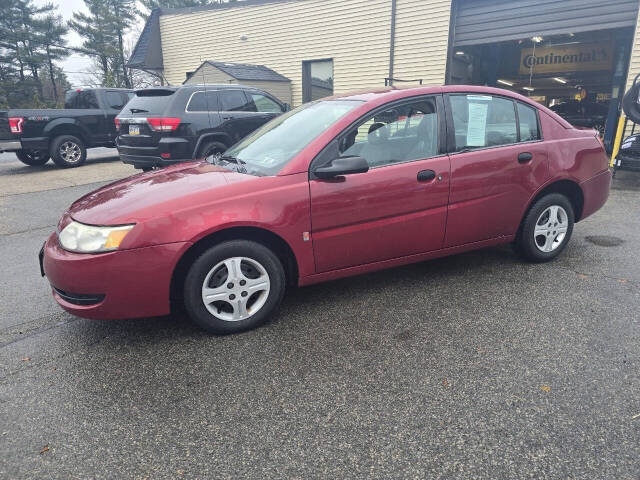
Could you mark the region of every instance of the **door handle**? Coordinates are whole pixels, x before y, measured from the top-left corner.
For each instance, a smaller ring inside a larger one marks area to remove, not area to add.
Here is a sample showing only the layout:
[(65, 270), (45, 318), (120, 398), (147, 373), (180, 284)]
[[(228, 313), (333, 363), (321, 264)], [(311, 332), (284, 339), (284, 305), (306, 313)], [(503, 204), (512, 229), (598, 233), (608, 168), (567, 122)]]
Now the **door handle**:
[(520, 163), (524, 163), (528, 162), (532, 160), (533, 156), (530, 152), (523, 152), (518, 155), (518, 162)]
[(432, 170), (423, 170), (417, 173), (417, 180), (420, 182), (430, 181), (433, 180), (436, 176), (435, 172)]
[(222, 119), (225, 120), (230, 120), (234, 117), (230, 116), (223, 116)]

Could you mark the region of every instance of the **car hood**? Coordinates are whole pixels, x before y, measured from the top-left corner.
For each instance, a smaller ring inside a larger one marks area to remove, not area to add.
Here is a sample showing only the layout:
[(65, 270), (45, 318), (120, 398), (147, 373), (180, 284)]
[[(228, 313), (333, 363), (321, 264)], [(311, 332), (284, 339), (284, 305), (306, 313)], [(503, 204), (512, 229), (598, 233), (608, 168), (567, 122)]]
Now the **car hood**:
[(204, 162), (179, 164), (165, 169), (135, 175), (107, 185), (84, 196), (74, 202), (67, 213), (76, 221), (93, 225), (113, 225), (144, 222), (150, 219), (169, 215), (198, 204), (212, 202), (225, 197), (233, 197), (239, 190), (247, 191), (247, 184), (258, 181), (263, 178), (235, 172)]

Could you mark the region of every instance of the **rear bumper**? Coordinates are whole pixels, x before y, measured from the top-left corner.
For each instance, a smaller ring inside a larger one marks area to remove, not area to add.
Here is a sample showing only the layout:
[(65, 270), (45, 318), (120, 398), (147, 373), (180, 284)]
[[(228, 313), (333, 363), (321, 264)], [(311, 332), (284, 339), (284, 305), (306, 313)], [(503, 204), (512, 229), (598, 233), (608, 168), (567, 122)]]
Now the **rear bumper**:
[[(156, 145), (127, 145), (126, 143), (132, 141), (123, 135), (124, 139), (118, 136), (117, 143), (118, 151), (123, 162), (132, 165), (137, 168), (152, 167), (161, 167), (170, 165), (181, 162), (193, 160), (192, 156), (193, 148), (192, 143), (188, 138), (172, 137), (161, 138)], [(164, 159), (163, 155), (169, 157)], [(136, 142), (142, 139), (135, 139)]]
[(98, 254), (80, 254), (66, 251), (59, 246), (57, 236), (54, 232), (48, 239), (43, 249), (43, 270), (51, 285), (54, 298), (61, 307), (76, 316), (94, 319), (113, 319), (146, 317), (166, 315), (170, 313), (170, 284), (174, 269), (181, 255), (190, 244), (185, 242)]
[(135, 155), (125, 154), (121, 152), (119, 147), (119, 155), (123, 163), (132, 165), (136, 168), (142, 168), (163, 167), (187, 161), (192, 161), (192, 159), (166, 159), (156, 156)]
[(49, 137), (31, 137), (29, 138), (22, 138), (21, 140), (22, 148), (28, 150), (48, 150), (49, 146)]
[(606, 202), (609, 196), (612, 176), (611, 171), (608, 169), (580, 184), (584, 198), (584, 204), (582, 214), (579, 220), (583, 219), (594, 213), (602, 207)]
[(16, 151), (22, 149), (22, 146), (20, 140), (0, 140), (0, 152), (8, 151), (13, 152), (11, 151)]

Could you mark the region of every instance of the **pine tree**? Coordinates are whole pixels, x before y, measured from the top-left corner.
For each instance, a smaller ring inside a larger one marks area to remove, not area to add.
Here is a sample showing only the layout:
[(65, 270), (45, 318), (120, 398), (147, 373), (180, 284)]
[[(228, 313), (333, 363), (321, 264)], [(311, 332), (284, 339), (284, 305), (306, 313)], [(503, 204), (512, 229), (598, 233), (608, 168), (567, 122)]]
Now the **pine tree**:
[(125, 31), (130, 28), (135, 18), (134, 10), (135, 0), (107, 0), (106, 5), (108, 6), (111, 24), (116, 36), (118, 48), (117, 55), (117, 62), (122, 72), (122, 84), (127, 88), (132, 88), (131, 79), (126, 67), (126, 63), (124, 53), (124, 43), (123, 39)]
[(46, 63), (46, 69), (50, 80), (53, 97), (56, 104), (59, 102), (59, 95), (56, 76), (56, 68), (53, 62), (64, 58), (68, 55), (67, 50), (63, 48), (66, 44), (65, 36), (66, 32), (61, 16), (50, 13), (43, 18), (35, 21), (38, 28), (39, 37), (39, 43), (43, 46)]
[(94, 56), (101, 72), (101, 78), (103, 86), (111, 86), (112, 80), (109, 63), (109, 58), (116, 54), (114, 30), (111, 22), (109, 12), (105, 4), (100, 0), (83, 0), (89, 12), (88, 14), (81, 12), (74, 12), (72, 19), (68, 23), (69, 27), (78, 33), (83, 39), (82, 47), (90, 54)]
[[(67, 84), (65, 75), (53, 64), (53, 60), (60, 60), (66, 56), (65, 50), (54, 47), (53, 41), (64, 46), (63, 32), (54, 30), (60, 27), (60, 19), (54, 13), (55, 7), (50, 4), (36, 6), (32, 0), (0, 0), (0, 104), (7, 106), (30, 106), (41, 105), (52, 106), (57, 102), (58, 86)], [(43, 80), (41, 73), (45, 75)]]

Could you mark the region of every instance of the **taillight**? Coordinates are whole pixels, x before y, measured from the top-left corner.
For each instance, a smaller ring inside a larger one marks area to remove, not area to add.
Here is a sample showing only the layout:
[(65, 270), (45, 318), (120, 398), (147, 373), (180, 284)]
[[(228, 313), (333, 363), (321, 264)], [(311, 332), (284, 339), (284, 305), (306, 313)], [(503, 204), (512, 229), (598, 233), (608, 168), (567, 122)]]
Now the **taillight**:
[(121, 129), (120, 128), (120, 120), (116, 117), (115, 116), (114, 121), (116, 129), (117, 130)]
[(159, 132), (168, 132), (176, 130), (181, 121), (180, 118), (168, 117), (161, 118), (147, 118), (147, 121), (152, 129)]
[(10, 131), (15, 134), (22, 133), (22, 127), (24, 122), (24, 118), (22, 117), (9, 117), (8, 119), (10, 127)]

